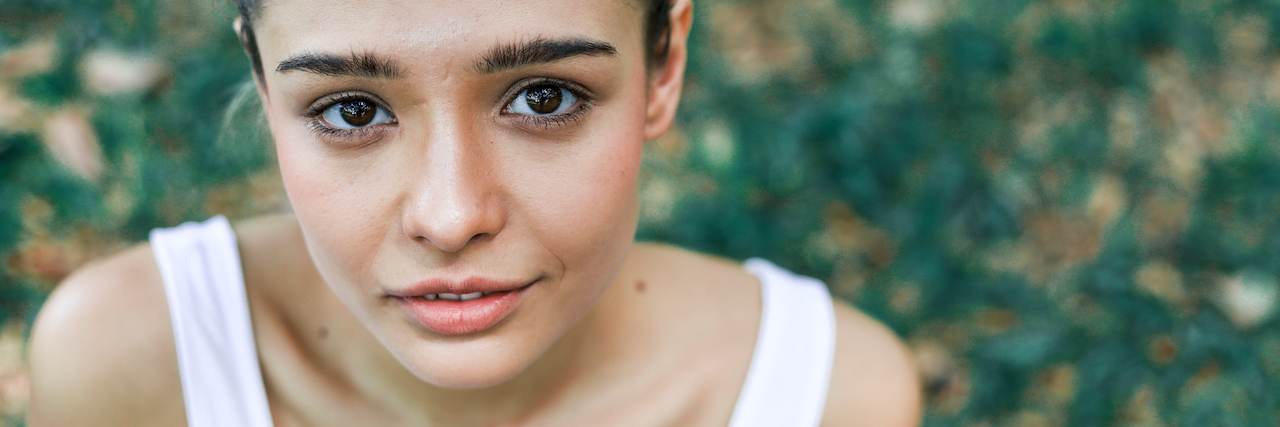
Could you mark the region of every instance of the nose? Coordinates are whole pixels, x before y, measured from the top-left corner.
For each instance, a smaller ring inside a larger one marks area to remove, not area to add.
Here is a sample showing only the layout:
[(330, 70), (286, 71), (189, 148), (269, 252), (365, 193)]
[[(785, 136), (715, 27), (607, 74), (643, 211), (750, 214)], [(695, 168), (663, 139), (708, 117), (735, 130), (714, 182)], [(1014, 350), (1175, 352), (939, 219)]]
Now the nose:
[(462, 126), (435, 126), (429, 136), (419, 139), (420, 143), (425, 143), (420, 150), (413, 150), (421, 154), (407, 160), (412, 181), (408, 186), (410, 193), (405, 201), (402, 217), (403, 233), (410, 239), (446, 252), (458, 252), (470, 244), (494, 237), (504, 227), (506, 215), (501, 199), (500, 184), (494, 177), (491, 161), (492, 155)]

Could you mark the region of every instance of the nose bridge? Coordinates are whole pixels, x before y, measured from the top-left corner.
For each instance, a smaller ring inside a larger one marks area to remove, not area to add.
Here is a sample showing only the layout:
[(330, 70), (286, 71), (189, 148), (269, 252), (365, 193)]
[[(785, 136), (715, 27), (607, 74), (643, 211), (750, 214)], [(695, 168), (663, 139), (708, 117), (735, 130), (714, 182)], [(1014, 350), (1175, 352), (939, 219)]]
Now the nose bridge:
[(490, 157), (479, 140), (481, 136), (464, 115), (454, 112), (435, 113), (423, 133), (406, 144), (421, 144), (420, 149), (411, 151), (417, 153), (418, 159), (407, 159), (412, 168), (418, 169), (407, 175), (414, 180), (409, 186), (412, 192), (406, 203), (403, 221), (405, 235), (413, 239), (429, 243), (444, 251), (457, 251), (479, 237), (496, 234), (502, 227), (503, 215), (489, 164)]

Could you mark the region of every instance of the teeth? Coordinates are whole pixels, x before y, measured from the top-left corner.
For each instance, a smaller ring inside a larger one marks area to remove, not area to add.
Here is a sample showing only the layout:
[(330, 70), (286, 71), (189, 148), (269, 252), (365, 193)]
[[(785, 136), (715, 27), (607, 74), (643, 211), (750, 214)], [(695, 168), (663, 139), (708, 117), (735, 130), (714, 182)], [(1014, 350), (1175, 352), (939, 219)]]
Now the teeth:
[(493, 292), (475, 292), (471, 293), (459, 295), (452, 293), (427, 294), (423, 296), (424, 299), (429, 300), (435, 300), (439, 299), (443, 300), (460, 301), (466, 301), (479, 298), (490, 294)]

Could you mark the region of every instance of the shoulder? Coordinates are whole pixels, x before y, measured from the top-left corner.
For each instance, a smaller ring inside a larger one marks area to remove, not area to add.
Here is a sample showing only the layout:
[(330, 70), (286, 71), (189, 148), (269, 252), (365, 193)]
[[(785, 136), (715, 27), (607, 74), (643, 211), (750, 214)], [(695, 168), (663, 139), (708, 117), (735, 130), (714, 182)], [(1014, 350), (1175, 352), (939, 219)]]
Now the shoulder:
[(28, 426), (117, 425), (183, 425), (185, 418), (179, 377), (167, 304), (161, 278), (149, 245), (143, 244), (91, 264), (79, 270), (58, 286), (43, 306), (33, 328), (30, 341), (31, 404)]
[[(650, 286), (651, 292), (658, 296), (667, 319), (680, 319), (678, 327), (707, 347), (695, 346), (739, 379), (746, 374), (759, 328), (761, 299), (757, 277), (743, 269), (742, 264), (669, 246), (645, 244), (634, 249), (653, 265), (662, 266), (648, 269), (655, 282), (671, 282), (674, 286)], [(884, 325), (841, 300), (833, 300), (836, 325), (836, 350), (822, 425), (833, 426), (905, 427), (919, 425), (922, 410), (921, 391), (913, 358), (898, 337)], [(707, 313), (709, 318), (700, 322), (691, 320), (683, 313)], [(697, 306), (681, 305), (680, 301), (697, 302)], [(723, 325), (744, 325), (727, 329)], [(727, 354), (743, 356), (735, 360)], [(732, 408), (734, 401), (727, 401), (727, 407)]]
[(894, 427), (919, 425), (922, 409), (920, 384), (912, 357), (907, 349), (894, 333), (882, 324), (838, 299), (834, 304), (836, 323), (836, 352), (822, 426), (860, 425)]

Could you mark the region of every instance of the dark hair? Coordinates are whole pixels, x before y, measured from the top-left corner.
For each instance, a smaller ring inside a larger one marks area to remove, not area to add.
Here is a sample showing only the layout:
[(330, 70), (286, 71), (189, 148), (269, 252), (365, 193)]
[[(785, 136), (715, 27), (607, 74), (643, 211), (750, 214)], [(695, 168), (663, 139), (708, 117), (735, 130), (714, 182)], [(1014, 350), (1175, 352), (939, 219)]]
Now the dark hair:
[[(667, 57), (670, 39), (670, 11), (672, 7), (672, 0), (640, 0), (647, 6), (645, 12), (644, 40), (649, 49), (646, 61), (651, 69), (664, 65)], [(256, 76), (260, 79), (264, 78), (264, 72), (262, 62), (253, 29), (254, 18), (258, 15), (262, 8), (263, 0), (235, 0), (242, 21), (239, 33), (240, 40), (251, 60)]]

